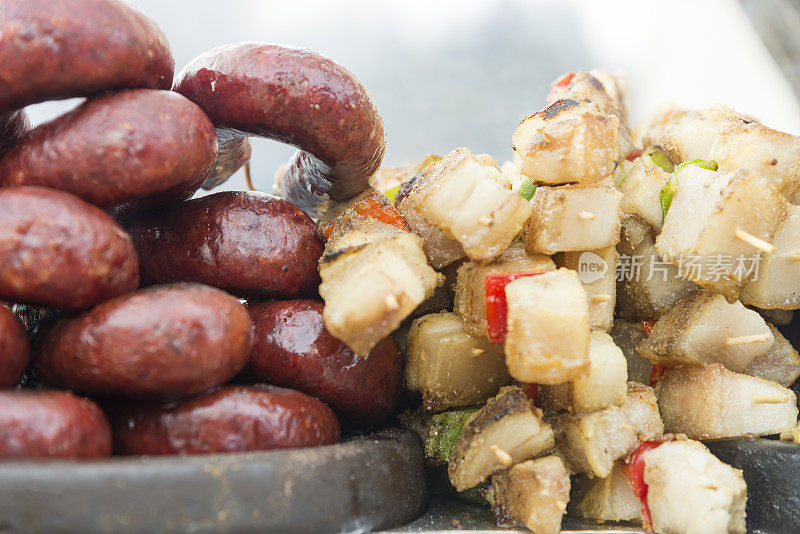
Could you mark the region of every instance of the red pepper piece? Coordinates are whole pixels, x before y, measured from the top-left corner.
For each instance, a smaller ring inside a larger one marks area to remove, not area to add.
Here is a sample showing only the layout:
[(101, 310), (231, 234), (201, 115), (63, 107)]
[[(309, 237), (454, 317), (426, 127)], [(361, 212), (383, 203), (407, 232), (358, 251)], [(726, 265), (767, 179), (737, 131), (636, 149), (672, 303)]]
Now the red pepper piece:
[[(363, 217), (374, 219), (383, 223), (391, 225), (406, 231), (410, 231), (410, 228), (400, 213), (386, 197), (379, 199), (374, 194), (366, 197), (355, 202), (351, 209)], [(335, 227), (336, 220), (334, 220), (322, 229), (322, 233), (326, 239), (330, 237)]]
[(651, 372), (649, 380), (649, 384), (651, 387), (655, 385), (662, 376), (665, 370), (665, 366), (660, 364), (652, 364)]
[(638, 158), (644, 153), (643, 149), (639, 149), (641, 150), (636, 150), (630, 153), (626, 156), (627, 161), (633, 161)]
[(533, 276), (543, 274), (543, 272), (515, 272), (513, 273), (503, 273), (490, 275), (486, 276), (484, 280), (487, 333), (490, 341), (495, 344), (502, 344), (505, 339), (507, 327), (507, 302), (505, 292), (505, 287), (512, 281), (522, 277)]
[(653, 320), (643, 320), (642, 323), (643, 329), (646, 336), (649, 337), (651, 334), (655, 321)]
[(657, 447), (666, 442), (674, 441), (674, 436), (665, 436), (656, 440), (642, 441), (634, 452), (629, 456), (627, 465), (625, 467), (625, 473), (629, 483), (635, 495), (641, 503), (642, 508), (641, 512), (642, 516), (644, 529), (652, 533), (652, 523), (650, 509), (647, 500), (648, 490), (648, 486), (644, 480), (645, 461), (643, 457), (644, 453)]
[(570, 72), (561, 76), (554, 84), (555, 86), (560, 88), (564, 88), (568, 87), (575, 75), (575, 72)]
[(523, 390), (526, 396), (531, 400), (532, 400), (534, 405), (537, 406), (539, 405), (538, 390), (538, 384), (534, 383), (524, 383)]

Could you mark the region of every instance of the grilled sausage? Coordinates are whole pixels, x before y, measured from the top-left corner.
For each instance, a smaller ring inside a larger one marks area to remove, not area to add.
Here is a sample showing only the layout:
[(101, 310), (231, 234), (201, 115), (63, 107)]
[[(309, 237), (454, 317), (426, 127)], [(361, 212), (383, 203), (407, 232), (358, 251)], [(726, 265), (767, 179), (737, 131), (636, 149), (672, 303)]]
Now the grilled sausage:
[(174, 61), (166, 37), (157, 25), (137, 10), (118, 0), (4, 0), (0, 7), (0, 115), (42, 101), (92, 95), (112, 89), (139, 88), (169, 89), (173, 77)]
[(30, 122), (27, 115), (22, 109), (21, 110), (0, 116), (0, 157), (13, 146), (29, 132), (31, 128)]
[(131, 455), (200, 454), (280, 449), (324, 445), (338, 442), (340, 438), (339, 423), (331, 409), (316, 399), (299, 392), (274, 386), (228, 386), (204, 396), (171, 406), (128, 406), (118, 407), (110, 412), (117, 453)]
[(87, 101), (75, 110), (38, 127), (0, 159), (0, 186), (38, 185), (71, 192), (89, 202), (105, 207), (147, 199), (152, 202), (185, 198), (198, 189), (216, 157), (216, 139), (213, 124), (198, 107), (180, 95), (167, 91), (141, 89), (103, 95)]
[(200, 393), (225, 382), (245, 366), (252, 344), (252, 326), (246, 310), (237, 299), (219, 290), (197, 284), (177, 284), (146, 289), (108, 301), (78, 317), (61, 321), (45, 335), (35, 365), (45, 383), (89, 394), (142, 398), (177, 399)]
[(391, 337), (384, 338), (366, 357), (360, 357), (326, 330), (322, 316), (323, 303), (314, 301), (297, 300), (293, 301), (275, 301), (248, 305), (255, 328), (255, 344), (243, 376), (253, 380), (294, 388), (316, 397), (330, 405), (341, 417), (360, 424), (377, 424), (383, 422), (391, 413), (397, 402), (402, 382), (402, 355)]
[(209, 116), (217, 127), (232, 129), (252, 135), (263, 136), (296, 146), (300, 149), (285, 168), (279, 180), (279, 195), (310, 213), (318, 213), (319, 204), (327, 199), (342, 200), (353, 197), (368, 187), (370, 177), (378, 170), (385, 151), (385, 132), (379, 112), (365, 87), (355, 75), (331, 60), (309, 50), (264, 43), (249, 42), (218, 47), (195, 58), (178, 74), (174, 89), (199, 105)]
[(0, 303), (0, 388), (14, 386), (18, 381), (27, 367), (29, 359), (29, 346), (24, 326), (14, 314)]
[(107, 419), (98, 406), (88, 400), (77, 397), (68, 392), (52, 390), (0, 391), (0, 459), (25, 459), (48, 458), (79, 459), (109, 457), (112, 451), (111, 432)]
[(146, 215), (129, 229), (140, 258), (143, 283), (163, 283), (175, 281), (195, 281), (222, 288), (241, 297), (289, 298), (313, 294), (319, 283), (317, 264), (323, 249), (316, 226), (307, 215), (288, 202), (263, 193), (222, 192), (192, 200), (157, 213)]
[(135, 289), (138, 284), (138, 263), (134, 247), (129, 237), (105, 212), (69, 194), (39, 187), (17, 187), (0, 190), (0, 299), (72, 310), (85, 309), (105, 300)]

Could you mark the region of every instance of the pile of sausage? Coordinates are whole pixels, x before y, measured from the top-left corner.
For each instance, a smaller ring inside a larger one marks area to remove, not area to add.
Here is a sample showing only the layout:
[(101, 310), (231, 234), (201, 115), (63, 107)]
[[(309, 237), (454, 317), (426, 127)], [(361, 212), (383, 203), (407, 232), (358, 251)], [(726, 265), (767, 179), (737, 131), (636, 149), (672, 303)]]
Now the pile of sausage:
[[(378, 424), (391, 415), (401, 389), (402, 355), (391, 337), (360, 358), (324, 328), (317, 265), (324, 246), (310, 215), (328, 201), (348, 198), (364, 190), (383, 159), (385, 134), (378, 111), (362, 83), (343, 67), (310, 51), (265, 43), (245, 43), (220, 47), (196, 57), (173, 79), (174, 61), (165, 35), (154, 22), (119, 0), (0, 0), (0, 411), (0, 458), (89, 458), (120, 454), (183, 454), (259, 450), (327, 444), (340, 440), (340, 419), (357, 428)], [(187, 201), (198, 189), (219, 184), (248, 159), (250, 134), (280, 140), (299, 148), (280, 176), (280, 197), (255, 192), (223, 192)], [(23, 108), (38, 102), (77, 97), (87, 98), (72, 111), (32, 129)]]

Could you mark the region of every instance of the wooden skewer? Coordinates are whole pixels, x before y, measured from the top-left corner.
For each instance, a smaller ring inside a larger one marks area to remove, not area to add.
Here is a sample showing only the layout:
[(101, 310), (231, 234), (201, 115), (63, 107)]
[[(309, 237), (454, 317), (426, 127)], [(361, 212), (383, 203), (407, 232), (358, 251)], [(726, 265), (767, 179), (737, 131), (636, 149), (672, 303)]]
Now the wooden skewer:
[(492, 445), (490, 448), (500, 463), (505, 466), (509, 466), (513, 464), (513, 459), (511, 455), (507, 452), (496, 445)]
[(484, 349), (478, 348), (473, 348), (472, 351), (472, 355), (474, 356), (478, 356), (486, 352)]
[(753, 398), (753, 404), (783, 404), (788, 402), (788, 397), (784, 395), (773, 395), (771, 396), (757, 396)]
[(400, 305), (398, 300), (396, 296), (394, 294), (390, 294), (385, 298), (385, 302), (388, 308), (393, 311), (399, 309)]
[(766, 342), (770, 340), (771, 335), (769, 332), (764, 334), (759, 334), (735, 337), (728, 338), (725, 343), (728, 346), (732, 346), (750, 344)]
[(604, 293), (600, 293), (602, 294), (597, 294), (592, 296), (590, 300), (595, 303), (600, 303), (609, 301), (612, 298), (611, 295)]
[(740, 228), (736, 228), (734, 232), (735, 237), (762, 251), (766, 254), (770, 254), (774, 253), (776, 249), (775, 245), (767, 242)]
[(595, 218), (595, 214), (591, 212), (587, 211), (580, 211), (578, 215), (580, 219), (587, 220), (594, 220)]
[(244, 175), (245, 181), (247, 186), (250, 191), (258, 191), (253, 184), (251, 177), (250, 170), (250, 166), (249, 162), (244, 164)]

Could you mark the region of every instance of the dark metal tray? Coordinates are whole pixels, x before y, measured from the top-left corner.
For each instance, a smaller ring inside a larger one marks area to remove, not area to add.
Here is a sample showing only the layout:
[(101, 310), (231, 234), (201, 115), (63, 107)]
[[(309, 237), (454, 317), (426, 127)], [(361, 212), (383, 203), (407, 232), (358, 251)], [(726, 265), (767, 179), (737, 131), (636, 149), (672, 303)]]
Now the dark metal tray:
[(428, 497), (419, 439), (407, 430), (390, 429), (335, 445), (315, 448), (242, 454), (176, 457), (122, 458), (99, 462), (22, 462), (0, 463), (0, 534), (78, 532), (82, 533), (231, 532), (363, 532), (388, 528), (416, 519), (423, 511)]

